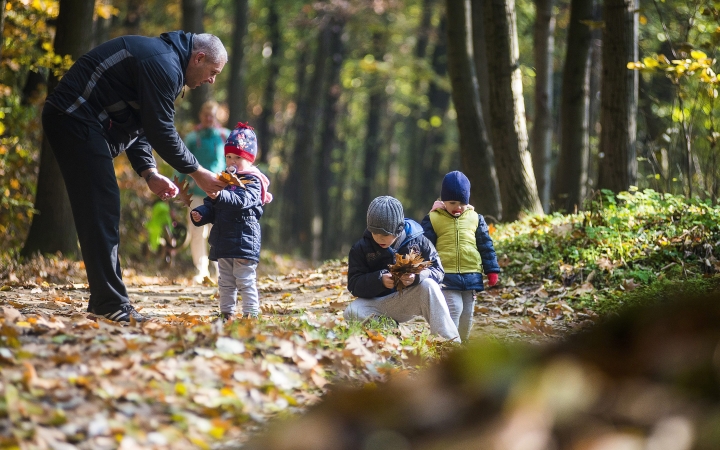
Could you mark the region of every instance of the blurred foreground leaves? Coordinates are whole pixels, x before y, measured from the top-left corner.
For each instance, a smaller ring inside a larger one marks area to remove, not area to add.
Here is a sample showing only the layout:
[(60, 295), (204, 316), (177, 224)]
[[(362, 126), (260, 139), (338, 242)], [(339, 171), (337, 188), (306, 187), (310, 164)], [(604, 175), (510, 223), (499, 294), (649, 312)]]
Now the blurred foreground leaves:
[(667, 298), (664, 304), (630, 310), (588, 332), (580, 333), (561, 343), (543, 347), (501, 344), (490, 340), (482, 341), (455, 353), (416, 376), (397, 378), (380, 387), (372, 386), (359, 389), (336, 388), (301, 418), (276, 424), (264, 435), (244, 448), (281, 450), (442, 449), (496, 448), (532, 450), (555, 449), (716, 449), (720, 440), (720, 360), (717, 355), (720, 338), (720, 294), (699, 298)]

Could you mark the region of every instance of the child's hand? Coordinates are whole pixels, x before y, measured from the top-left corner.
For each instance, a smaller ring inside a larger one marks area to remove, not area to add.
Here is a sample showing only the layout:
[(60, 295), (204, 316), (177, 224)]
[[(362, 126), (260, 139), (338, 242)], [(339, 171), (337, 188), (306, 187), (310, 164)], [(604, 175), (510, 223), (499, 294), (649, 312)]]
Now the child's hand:
[(488, 283), (489, 286), (493, 286), (497, 284), (498, 280), (498, 274), (496, 273), (489, 273), (488, 275), (487, 273)]
[(198, 222), (202, 219), (202, 215), (199, 212), (195, 211), (191, 211), (191, 216), (194, 222)]
[(415, 280), (416, 275), (411, 273), (410, 274), (406, 274), (402, 275), (400, 279), (403, 283), (406, 286), (410, 286)]
[(394, 283), (393, 278), (391, 273), (387, 272), (386, 272), (382, 274), (382, 278), (383, 286), (389, 289), (391, 289), (394, 287)]

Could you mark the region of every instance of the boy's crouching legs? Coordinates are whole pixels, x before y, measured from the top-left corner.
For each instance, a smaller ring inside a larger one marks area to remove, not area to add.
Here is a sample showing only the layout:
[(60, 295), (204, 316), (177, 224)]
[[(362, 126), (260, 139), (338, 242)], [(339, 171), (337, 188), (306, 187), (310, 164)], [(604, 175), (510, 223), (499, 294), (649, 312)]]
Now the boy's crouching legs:
[(431, 333), (436, 334), (448, 340), (459, 340), (458, 330), (453, 321), (450, 315), (446, 301), (438, 284), (430, 278), (426, 278), (416, 286), (403, 293), (403, 295), (412, 293), (412, 298), (419, 302), (421, 315), (426, 319), (430, 327)]

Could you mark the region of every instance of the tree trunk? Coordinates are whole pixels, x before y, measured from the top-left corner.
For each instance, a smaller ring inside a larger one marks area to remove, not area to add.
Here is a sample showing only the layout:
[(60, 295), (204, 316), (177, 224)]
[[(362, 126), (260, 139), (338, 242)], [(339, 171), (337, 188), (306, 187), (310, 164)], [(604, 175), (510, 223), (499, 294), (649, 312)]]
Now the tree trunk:
[(572, 212), (576, 206), (579, 207), (585, 195), (584, 189), (586, 185), (589, 147), (588, 130), (589, 49), (591, 41), (591, 29), (581, 21), (592, 20), (593, 8), (593, 0), (572, 0), (567, 40), (567, 49), (563, 75), (560, 112), (560, 146), (553, 195), (554, 209)]
[(342, 39), (345, 23), (345, 18), (335, 14), (328, 25), (329, 41), (329, 70), (327, 76), (328, 81), (325, 95), (320, 148), (320, 155), (318, 159), (318, 176), (316, 177), (318, 197), (317, 218), (320, 222), (320, 233), (316, 237), (318, 244), (313, 247), (318, 249), (313, 256), (313, 260), (326, 259), (331, 256), (336, 237), (340, 231), (338, 224), (339, 218), (335, 206), (339, 195), (331, 196), (331, 189), (337, 186), (337, 180), (333, 168), (333, 152), (335, 148), (337, 139), (336, 134), (337, 120), (340, 106), (339, 102), (342, 91), (340, 76), (342, 65), (345, 59), (345, 49)]
[(128, 0), (127, 5), (127, 11), (123, 25), (124, 30), (124, 34), (131, 35), (139, 35), (141, 31), (140, 23), (141, 25), (141, 18), (145, 12), (143, 6), (143, 0)]
[(267, 58), (267, 83), (264, 90), (263, 97), (262, 112), (258, 120), (258, 125), (256, 128), (258, 140), (260, 144), (260, 151), (258, 163), (263, 164), (268, 163), (272, 145), (273, 134), (271, 128), (275, 112), (274, 104), (276, 88), (276, 84), (280, 69), (281, 61), (281, 45), (280, 20), (275, 2), (270, 1), (268, 5), (268, 14), (267, 25), (269, 37), (271, 53)]
[[(205, 32), (203, 22), (205, 0), (182, 0), (182, 25), (184, 31), (199, 34)], [(189, 90), (190, 109), (188, 113), (192, 121), (196, 123), (203, 103), (210, 100), (210, 84), (203, 84), (195, 89)]]
[[(431, 151), (425, 142), (427, 133), (418, 125), (420, 120), (430, 120), (429, 110), (423, 110), (420, 104), (416, 104), (411, 113), (406, 119), (405, 124), (408, 136), (408, 145), (406, 155), (412, 155), (407, 158), (407, 176), (406, 200), (403, 205), (408, 217), (417, 217), (427, 209), (427, 199), (422, 192), (427, 182), (423, 177)], [(432, 30), (432, 18), (436, 0), (424, 0), (422, 7), (422, 16), (417, 32), (417, 42), (414, 54), (417, 64), (425, 60)], [(419, 95), (423, 95), (421, 80), (417, 77), (414, 81), (414, 89)], [(441, 32), (438, 27), (438, 42), (441, 38)], [(444, 14), (441, 19), (441, 23), (445, 21)], [(431, 79), (430, 83), (435, 84)]]
[(2, 48), (4, 43), (4, 39), (2, 39), (2, 38), (4, 31), (4, 22), (5, 18), (6, 0), (0, 0), (0, 61), (2, 57)]
[(528, 150), (528, 141), (521, 75), (519, 67), (519, 53), (514, 0), (485, 0), (484, 13), (488, 60), (493, 62), (493, 70), (489, 71), (492, 140), (502, 203), (503, 221), (517, 220), (523, 212), (542, 213), (542, 208), (538, 195), (536, 181), (533, 173), (531, 156)]
[(448, 27), (448, 71), (452, 88), (452, 97), (457, 115), (461, 161), (461, 166), (471, 182), (471, 201), (481, 213), (500, 219), (501, 207), (497, 176), (493, 159), (493, 149), (488, 138), (479, 97), (477, 79), (474, 71), (472, 45), (470, 38), (469, 1), (446, 0)]
[[(428, 150), (423, 166), (423, 171), (419, 179), (420, 183), (420, 192), (424, 201), (421, 217), (429, 211), (428, 199), (434, 199), (438, 198), (442, 178), (446, 174), (439, 168), (443, 153), (443, 145), (445, 141), (445, 129), (432, 126), (426, 134), (423, 144)], [(447, 18), (445, 14), (440, 20), (437, 32), (438, 38), (432, 55), (431, 66), (438, 79), (443, 79), (447, 77), (448, 69), (448, 47)], [(426, 120), (431, 121), (433, 117), (444, 119), (447, 115), (451, 99), (451, 92), (432, 80), (428, 92), (428, 102), (430, 107)], [(450, 164), (450, 167), (459, 167), (459, 161), (455, 164)]]
[[(490, 107), (489, 74), (489, 68), (486, 35), (484, 21), (484, 10), (481, 0), (479, 2), (471, 3), (471, 20), (472, 38), (473, 42), (472, 47), (475, 73), (477, 78), (479, 96), (482, 109), (482, 114), (487, 127), (491, 115)], [(492, 141), (492, 136), (489, 134), (488, 138)]]
[(287, 250), (299, 250), (303, 256), (311, 256), (314, 203), (315, 192), (314, 187), (314, 137), (321, 95), (317, 95), (322, 89), (324, 79), (325, 63), (328, 53), (328, 43), (327, 34), (322, 28), (318, 32), (318, 42), (314, 62), (314, 70), (306, 90), (298, 92), (299, 98), (294, 122), (295, 136), (293, 149), (287, 182), (284, 187), (285, 198), (284, 207), (286, 217), (283, 223), (287, 230), (284, 235)]
[(536, 76), (535, 83), (535, 110), (530, 148), (532, 152), (533, 168), (536, 179), (538, 194), (544, 211), (549, 212), (553, 121), (552, 109), (553, 89), (553, 64), (555, 21), (552, 10), (555, 0), (536, 0), (536, 19), (534, 31), (534, 55)]
[(628, 61), (637, 61), (637, 7), (636, 0), (605, 0), (604, 15), (605, 28), (603, 34), (601, 105), (600, 118), (601, 124), (600, 151), (603, 156), (600, 161), (598, 187), (616, 192), (625, 191), (637, 183), (636, 136), (636, 124), (638, 85), (638, 72), (626, 69)]
[(247, 22), (248, 0), (235, 0), (235, 20), (232, 41), (232, 54), (230, 58), (230, 76), (228, 88), (229, 122), (230, 128), (234, 127), (237, 122), (242, 121), (247, 121), (246, 117), (247, 111), (247, 101), (245, 91), (245, 80), (244, 39), (247, 33)]
[[(357, 225), (366, 223), (366, 211), (375, 194), (377, 170), (379, 161), (382, 132), (381, 122), (384, 116), (387, 103), (387, 97), (385, 92), (386, 82), (376, 71), (369, 76), (368, 87), (369, 95), (367, 109), (367, 122), (364, 143), (364, 154), (363, 177), (359, 188), (360, 193), (356, 209), (356, 221)], [(372, 45), (375, 61), (382, 61), (382, 56), (386, 49), (386, 35), (381, 32), (373, 32), (372, 37)]]
[[(96, 15), (93, 25), (93, 33), (92, 31), (93, 40), (91, 45), (94, 47), (107, 41), (110, 37), (110, 29), (112, 25), (113, 20), (113, 16), (106, 18)], [(108, 6), (112, 5), (111, 0), (101, 0), (98, 4), (104, 6)]]
[[(78, 255), (77, 235), (69, 200), (61, 172), (47, 139), (43, 138), (41, 151), (36, 198), (34, 208), (40, 212), (33, 216), (28, 236), (21, 253), (24, 257), (39, 253), (44, 254), (60, 252), (68, 257)], [(94, 0), (61, 0), (54, 43), (54, 52), (59, 55), (70, 55), (74, 61), (89, 50), (89, 45), (92, 40), (91, 32), (94, 8)], [(48, 93), (51, 93), (59, 81), (51, 72), (48, 81)]]

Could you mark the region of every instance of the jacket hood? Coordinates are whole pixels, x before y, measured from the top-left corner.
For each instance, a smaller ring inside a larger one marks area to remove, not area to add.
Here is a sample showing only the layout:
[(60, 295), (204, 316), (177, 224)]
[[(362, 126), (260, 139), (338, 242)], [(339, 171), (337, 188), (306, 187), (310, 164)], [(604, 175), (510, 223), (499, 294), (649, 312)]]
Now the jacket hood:
[(414, 239), (424, 234), (424, 231), (421, 225), (415, 221), (411, 219), (405, 218), (405, 227), (404, 231), (406, 236), (403, 242), (400, 246), (401, 248), (407, 242), (412, 239)]
[(194, 33), (186, 32), (179, 30), (177, 31), (168, 32), (160, 34), (160, 38), (167, 42), (174, 47), (179, 57), (181, 66), (183, 70), (183, 86), (185, 82), (186, 71), (191, 57)]

